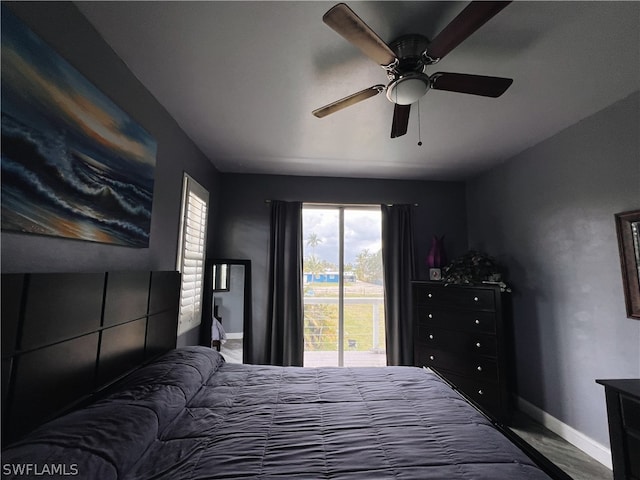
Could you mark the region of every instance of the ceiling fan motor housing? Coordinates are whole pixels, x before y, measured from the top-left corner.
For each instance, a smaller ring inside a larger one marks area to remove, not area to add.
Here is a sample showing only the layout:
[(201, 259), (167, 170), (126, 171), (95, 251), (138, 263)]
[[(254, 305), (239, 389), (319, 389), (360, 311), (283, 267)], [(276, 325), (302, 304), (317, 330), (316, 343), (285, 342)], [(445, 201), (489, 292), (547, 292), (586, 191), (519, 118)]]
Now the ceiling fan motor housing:
[(399, 63), (396, 69), (399, 73), (418, 72), (422, 72), (425, 66), (423, 54), (430, 43), (428, 38), (419, 34), (410, 34), (401, 36), (389, 44), (390, 49), (394, 52), (399, 61)]
[(400, 105), (409, 105), (415, 102), (425, 95), (431, 86), (429, 76), (424, 73), (425, 66), (423, 54), (429, 44), (429, 40), (424, 36), (417, 34), (403, 35), (389, 44), (389, 46), (399, 60), (394, 69), (388, 72), (391, 81), (387, 87), (386, 96), (391, 102)]

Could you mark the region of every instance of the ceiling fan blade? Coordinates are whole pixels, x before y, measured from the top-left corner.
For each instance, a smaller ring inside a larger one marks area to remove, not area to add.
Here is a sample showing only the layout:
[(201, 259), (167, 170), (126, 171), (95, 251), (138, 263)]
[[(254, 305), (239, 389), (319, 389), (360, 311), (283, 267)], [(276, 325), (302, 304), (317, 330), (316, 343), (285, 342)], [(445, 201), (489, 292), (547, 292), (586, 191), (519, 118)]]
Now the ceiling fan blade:
[(432, 41), (426, 50), (427, 56), (435, 60), (443, 58), (451, 51), (510, 3), (510, 1), (473, 1), (439, 33)]
[(403, 105), (395, 104), (394, 108), (393, 119), (391, 134), (391, 138), (396, 138), (406, 134), (407, 132), (411, 105)]
[(381, 93), (385, 89), (385, 85), (376, 85), (331, 103), (315, 110), (311, 113), (316, 117), (321, 118), (331, 114)]
[(394, 53), (382, 39), (344, 3), (339, 3), (326, 12), (322, 19), (325, 23), (348, 41), (358, 48), (367, 56), (380, 65), (387, 66), (395, 63), (396, 57)]
[(486, 76), (465, 74), (441, 72), (437, 72), (430, 77), (432, 89), (449, 91), (491, 97), (495, 98), (501, 96), (509, 87), (513, 83), (512, 79), (507, 78)]

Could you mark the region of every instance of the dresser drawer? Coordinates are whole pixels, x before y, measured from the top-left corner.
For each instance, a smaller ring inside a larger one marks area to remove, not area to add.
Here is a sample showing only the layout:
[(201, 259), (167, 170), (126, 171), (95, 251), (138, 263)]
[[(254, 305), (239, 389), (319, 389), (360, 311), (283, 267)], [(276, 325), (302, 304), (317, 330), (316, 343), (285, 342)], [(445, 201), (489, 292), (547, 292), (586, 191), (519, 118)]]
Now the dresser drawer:
[[(629, 470), (633, 478), (640, 479), (640, 456), (636, 453), (629, 456)], [(625, 432), (625, 441), (628, 446), (629, 452), (640, 452), (640, 437), (633, 435), (629, 432)]]
[(441, 328), (471, 332), (495, 333), (496, 329), (496, 317), (494, 313), (490, 312), (482, 312), (462, 311), (448, 310), (440, 308), (433, 308), (422, 306), (418, 306), (416, 314), (418, 325), (422, 324)]
[[(640, 401), (624, 394), (620, 394), (620, 400), (622, 415), (622, 419), (625, 441), (629, 452), (640, 452)], [(640, 478), (640, 455), (629, 455), (629, 470), (633, 478)]]
[(621, 393), (620, 396), (620, 404), (622, 416), (622, 423), (624, 442), (627, 446), (628, 456), (628, 463), (630, 478), (640, 478), (640, 455), (635, 454), (640, 451), (640, 399)]
[(636, 435), (640, 436), (640, 402), (639, 400), (623, 394), (620, 397), (622, 412), (623, 424), (625, 428), (635, 430)]
[(435, 284), (433, 285), (426, 284), (424, 285), (416, 285), (414, 292), (416, 305), (440, 306), (445, 305), (448, 307), (468, 309), (487, 310), (493, 311), (496, 307), (494, 293), (494, 289), (487, 289), (467, 287), (463, 288)]
[(496, 361), (492, 359), (483, 357), (468, 357), (450, 352), (418, 345), (415, 352), (418, 361), (420, 365), (446, 370), (477, 380), (481, 380), (494, 383), (498, 383), (498, 371)]
[(497, 339), (494, 334), (475, 332), (458, 331), (445, 329), (440, 328), (427, 323), (419, 323), (415, 336), (415, 340), (429, 347), (464, 354), (481, 355), (497, 357)]
[(490, 412), (500, 415), (505, 406), (501, 406), (500, 391), (497, 385), (489, 383), (485, 381), (473, 379), (457, 375), (454, 373), (437, 370), (439, 373), (449, 381), (458, 389), (472, 399), (476, 403)]

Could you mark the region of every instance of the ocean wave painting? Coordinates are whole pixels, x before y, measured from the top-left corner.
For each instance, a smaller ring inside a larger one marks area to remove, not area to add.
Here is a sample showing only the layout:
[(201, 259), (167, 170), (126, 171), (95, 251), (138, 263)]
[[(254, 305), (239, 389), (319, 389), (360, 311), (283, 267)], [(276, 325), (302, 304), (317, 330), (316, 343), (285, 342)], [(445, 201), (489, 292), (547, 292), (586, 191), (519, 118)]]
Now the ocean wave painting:
[(27, 27), (2, 4), (1, 107), (1, 230), (54, 236), (136, 247), (148, 247), (152, 204), (157, 143), (150, 135)]

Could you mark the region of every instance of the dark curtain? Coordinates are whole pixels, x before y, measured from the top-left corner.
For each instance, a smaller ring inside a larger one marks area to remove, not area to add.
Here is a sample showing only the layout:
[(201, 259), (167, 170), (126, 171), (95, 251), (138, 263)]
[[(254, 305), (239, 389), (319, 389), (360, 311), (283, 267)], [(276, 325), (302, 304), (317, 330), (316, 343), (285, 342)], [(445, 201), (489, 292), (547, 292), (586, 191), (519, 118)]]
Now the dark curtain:
[(268, 343), (268, 360), (270, 364), (284, 366), (302, 366), (304, 345), (303, 340), (303, 295), (302, 262), (302, 203), (296, 202), (271, 201), (271, 226), (269, 256), (269, 303), (267, 333), (270, 337)]
[(415, 270), (414, 261), (412, 214), (412, 205), (382, 205), (382, 254), (385, 295), (386, 343), (387, 365), (413, 365), (413, 335), (411, 297), (411, 281), (414, 277)]

